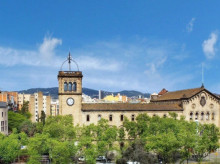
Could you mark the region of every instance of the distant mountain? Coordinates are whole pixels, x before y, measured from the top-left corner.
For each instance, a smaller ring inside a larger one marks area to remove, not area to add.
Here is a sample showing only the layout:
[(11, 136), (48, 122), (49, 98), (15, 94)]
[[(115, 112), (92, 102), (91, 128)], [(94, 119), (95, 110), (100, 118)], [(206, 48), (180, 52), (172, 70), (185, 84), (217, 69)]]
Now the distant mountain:
[[(58, 98), (58, 87), (54, 87), (50, 88), (33, 88), (25, 90), (17, 91), (20, 93), (28, 94), (32, 94), (40, 91), (43, 92), (44, 95), (49, 95), (53, 98)], [(143, 93), (138, 91), (130, 90), (122, 90), (124, 91), (116, 92), (102, 91), (104, 95), (104, 96), (113, 94), (114, 95), (118, 95), (116, 94), (120, 93), (120, 95), (126, 95), (128, 97), (138, 97), (140, 94), (143, 97), (150, 97), (150, 93)], [(92, 97), (93, 98), (98, 98), (99, 92), (98, 90), (91, 89), (87, 88), (83, 88), (83, 93), (87, 95)]]
[(40, 91), (43, 92), (44, 95), (49, 95), (53, 98), (58, 98), (58, 87), (54, 87), (50, 88), (33, 88), (25, 90), (18, 91), (18, 93), (31, 94), (35, 93)]

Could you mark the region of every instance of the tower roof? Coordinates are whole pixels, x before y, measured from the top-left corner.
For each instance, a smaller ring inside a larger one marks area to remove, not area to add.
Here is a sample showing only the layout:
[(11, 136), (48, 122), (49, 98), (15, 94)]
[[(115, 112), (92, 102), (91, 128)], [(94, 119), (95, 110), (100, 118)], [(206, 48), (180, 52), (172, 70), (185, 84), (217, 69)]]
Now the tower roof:
[(76, 65), (77, 69), (78, 72), (79, 70), (79, 68), (77, 62), (74, 60), (73, 59), (70, 53), (69, 51), (69, 54), (67, 58), (62, 64), (60, 70), (61, 72), (63, 68), (63, 66), (67, 61), (68, 63), (69, 70), (67, 71), (72, 71), (71, 68), (71, 63), (74, 63)]

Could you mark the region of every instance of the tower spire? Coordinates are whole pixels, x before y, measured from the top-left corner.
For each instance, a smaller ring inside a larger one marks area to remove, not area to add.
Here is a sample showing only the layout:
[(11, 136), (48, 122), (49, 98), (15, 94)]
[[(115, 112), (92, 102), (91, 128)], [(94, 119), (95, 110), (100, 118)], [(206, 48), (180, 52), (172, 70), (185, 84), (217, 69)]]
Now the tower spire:
[(204, 88), (204, 63), (202, 63), (202, 86), (200, 86)]
[(71, 62), (72, 58), (70, 53), (69, 51), (68, 59), (69, 67), (69, 71), (71, 71)]

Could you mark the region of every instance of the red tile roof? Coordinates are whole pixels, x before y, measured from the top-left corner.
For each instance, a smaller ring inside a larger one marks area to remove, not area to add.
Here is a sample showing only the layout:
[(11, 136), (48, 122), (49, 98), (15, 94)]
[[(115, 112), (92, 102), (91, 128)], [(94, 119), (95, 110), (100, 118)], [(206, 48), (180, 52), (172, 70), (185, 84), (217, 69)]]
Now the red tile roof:
[(168, 92), (162, 95), (155, 100), (152, 101), (166, 101), (175, 100), (179, 100), (183, 98), (189, 98), (202, 91), (203, 90), (205, 89), (203, 88), (192, 88), (194, 89), (189, 89), (176, 91), (172, 92)]
[(168, 92), (168, 89), (167, 91), (164, 87), (158, 94), (158, 95), (162, 95)]
[(90, 103), (84, 103), (86, 104), (82, 104), (82, 111), (182, 111), (183, 109), (180, 104), (177, 103), (173, 104), (156, 104), (152, 103), (146, 104), (136, 103), (138, 104), (126, 103)]

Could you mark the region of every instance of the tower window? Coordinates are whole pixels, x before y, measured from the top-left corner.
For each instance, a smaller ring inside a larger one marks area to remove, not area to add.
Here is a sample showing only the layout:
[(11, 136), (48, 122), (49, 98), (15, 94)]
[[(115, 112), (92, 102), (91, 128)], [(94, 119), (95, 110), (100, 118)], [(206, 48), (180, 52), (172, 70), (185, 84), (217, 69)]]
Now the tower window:
[(68, 86), (67, 82), (64, 82), (64, 91), (67, 91), (68, 90)]
[(112, 115), (109, 115), (109, 121), (110, 121), (114, 120), (112, 119)]
[(206, 120), (209, 120), (209, 115), (210, 115), (208, 111), (206, 115)]
[(135, 115), (132, 115), (131, 118), (132, 121), (135, 121)]
[(202, 112), (201, 115), (201, 120), (205, 119), (204, 118), (204, 112)]
[(212, 120), (214, 120), (215, 115), (216, 114), (212, 113)]
[(195, 115), (195, 120), (198, 120), (198, 112), (196, 112)]
[(101, 115), (98, 115), (98, 121), (101, 120)]
[(72, 91), (72, 84), (73, 83), (69, 82), (68, 89), (70, 91)]
[(124, 116), (122, 114), (120, 117), (121, 122), (122, 121), (124, 120)]
[(77, 87), (77, 83), (75, 81), (73, 84), (73, 91), (76, 91)]
[(90, 115), (87, 115), (86, 118), (87, 122), (91, 121), (90, 120)]
[(193, 118), (193, 112), (190, 112), (190, 120), (194, 119)]

